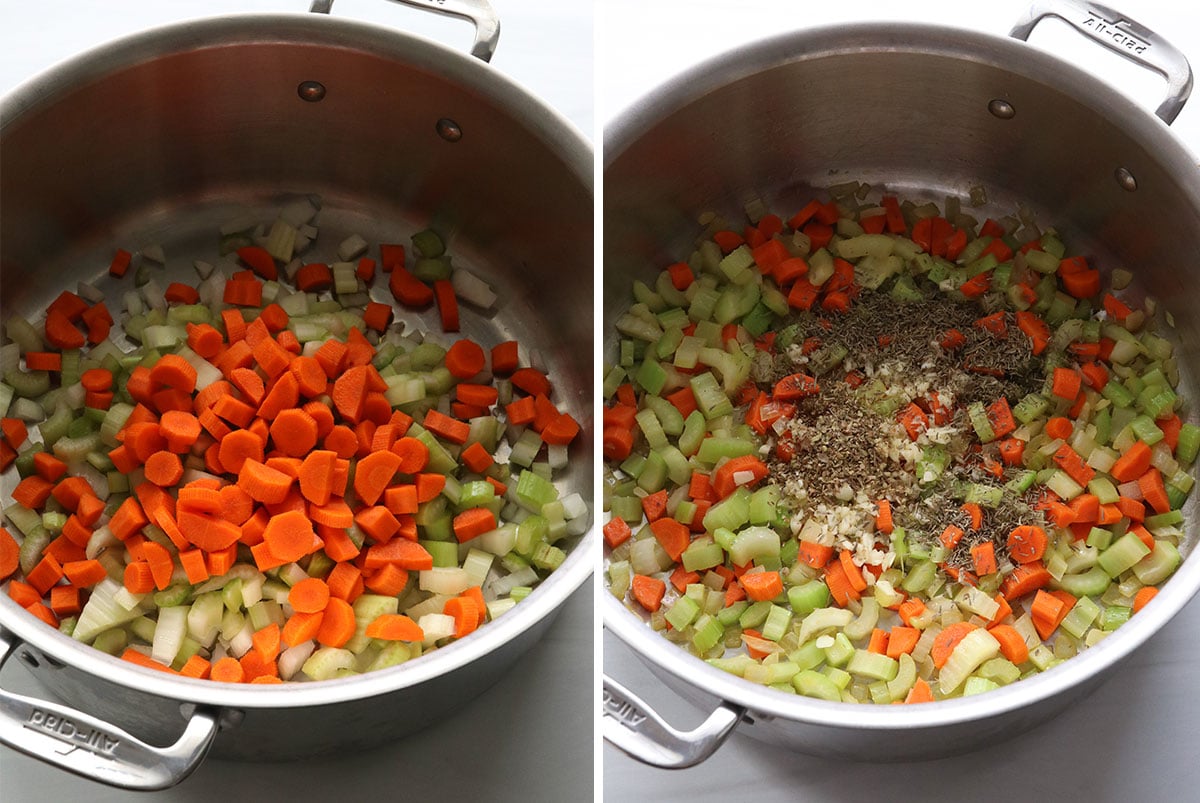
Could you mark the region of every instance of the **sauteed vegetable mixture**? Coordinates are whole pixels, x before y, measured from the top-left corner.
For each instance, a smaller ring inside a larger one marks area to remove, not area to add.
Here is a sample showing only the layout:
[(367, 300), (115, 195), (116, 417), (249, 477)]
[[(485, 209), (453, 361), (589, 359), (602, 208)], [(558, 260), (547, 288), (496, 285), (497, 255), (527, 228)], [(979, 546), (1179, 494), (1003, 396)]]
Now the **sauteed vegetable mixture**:
[(787, 220), (751, 203), (743, 226), (709, 215), (695, 252), (632, 288), (634, 304), (618, 319), (619, 353), (604, 375), (605, 532), (608, 588), (670, 639), (732, 674), (787, 692), (845, 702), (914, 703), (985, 692), (1054, 666), (1104, 638), (1149, 602), (1181, 562), (1182, 506), (1194, 483), (1189, 471), (1200, 449), (1200, 428), (1181, 419), (1177, 364), (1149, 298), (1136, 304), (1127, 291), (1132, 276), (1121, 268), (1106, 274), (1026, 212), (978, 223), (951, 197), (944, 206), (916, 204), (853, 182), (831, 189), (832, 200), (812, 200)]
[[(299, 258), (316, 236), (317, 204), (301, 198), (264, 226), (246, 218), (222, 228), (217, 264), (196, 262), (197, 284), (163, 281), (161, 247), (116, 252), (108, 271), (126, 287), (120, 309), (89, 284), (62, 293), (39, 320), (8, 319), (2, 357), (0, 468), (20, 474), (3, 509), (8, 529), (0, 529), (0, 580), (8, 579), (6, 592), (34, 616), (86, 643), (144, 666), (232, 683), (319, 680), (396, 665), (464, 636), (513, 607), (566, 558), (558, 541), (587, 529), (587, 503), (576, 493), (561, 498), (553, 479), (580, 427), (555, 405), (552, 379), (512, 340), (489, 348), (460, 336), (460, 298), (485, 313), (498, 299), (484, 281), (452, 263), (440, 236), (430, 229), (413, 235), (411, 247), (382, 243), (377, 261), (357, 235), (342, 241), (330, 263)], [(436, 304), (444, 336), (404, 326), (404, 311)], [(371, 297), (372, 284), (385, 284), (402, 309)]]

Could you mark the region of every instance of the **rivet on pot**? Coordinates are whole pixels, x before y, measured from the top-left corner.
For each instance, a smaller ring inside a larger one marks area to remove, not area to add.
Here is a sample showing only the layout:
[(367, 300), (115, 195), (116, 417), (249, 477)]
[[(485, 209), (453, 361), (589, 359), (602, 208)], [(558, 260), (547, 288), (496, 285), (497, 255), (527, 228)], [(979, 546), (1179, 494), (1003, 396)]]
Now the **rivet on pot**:
[(463, 134), (462, 130), (456, 122), (449, 118), (441, 118), (437, 122), (435, 127), (438, 135), (449, 142), (456, 142), (460, 140)]
[(39, 667), (40, 663), (35, 655), (28, 651), (22, 651), (20, 655), (21, 660), (30, 667), (35, 669)]
[(1114, 175), (1117, 182), (1123, 189), (1132, 192), (1137, 190), (1137, 180), (1127, 168), (1122, 167), (1118, 167), (1115, 171)]
[(1015, 115), (1015, 109), (1008, 101), (998, 98), (990, 101), (988, 105), (989, 111), (998, 118), (1003, 119), (1012, 119)]
[(311, 80), (307, 80), (300, 83), (297, 90), (299, 97), (306, 102), (319, 102), (325, 97), (326, 91), (326, 87), (320, 82)]

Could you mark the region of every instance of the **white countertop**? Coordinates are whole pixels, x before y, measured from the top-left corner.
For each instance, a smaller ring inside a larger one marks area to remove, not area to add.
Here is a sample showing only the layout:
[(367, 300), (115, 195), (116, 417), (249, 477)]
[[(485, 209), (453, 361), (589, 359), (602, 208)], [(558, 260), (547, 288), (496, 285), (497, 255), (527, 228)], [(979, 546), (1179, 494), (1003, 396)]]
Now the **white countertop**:
[[(417, 800), (562, 801), (591, 799), (593, 786), (593, 594), (590, 582), (570, 597), (546, 637), (489, 691), (440, 724), (401, 741), (366, 752), (297, 763), (249, 764), (208, 760), (181, 786), (159, 793), (135, 794), (86, 781), (0, 746), (0, 800), (4, 803), (55, 803), (59, 801), (248, 800), (326, 801), (343, 799), (394, 800), (403, 797)], [(49, 0), (28, 4), (4, 3), (0, 8), (0, 95), (37, 73), (84, 50), (148, 27), (182, 20), (238, 12), (305, 12), (309, 0), (186, 0), (103, 3), (78, 0)], [(590, 138), (593, 130), (591, 5), (583, 2), (549, 5), (533, 0), (495, 0), (502, 23), (500, 43), (492, 65), (554, 107)], [(378, 0), (337, 0), (334, 15), (394, 26), (467, 50), (471, 41), (471, 25)], [(41, 693), (21, 662), (13, 660), (3, 673), (3, 688), (25, 694)], [(483, 745), (467, 766), (457, 758), (463, 744)]]
[[(604, 798), (609, 801), (807, 801), (1059, 801), (1200, 800), (1200, 764), (1195, 757), (1200, 651), (1195, 635), (1200, 625), (1200, 600), (1194, 601), (1086, 700), (1049, 723), (1005, 743), (961, 757), (905, 764), (836, 762), (790, 752), (735, 733), (708, 761), (684, 771), (647, 768), (606, 743), (602, 755)], [(1030, 3), (1024, 0), (895, 3), (861, 0), (851, 3), (805, 3), (770, 0), (603, 0), (597, 9), (599, 120), (610, 120), (647, 91), (705, 58), (781, 31), (858, 19), (910, 20), (1005, 34)], [(1030, 41), (1051, 46), (1130, 93), (1152, 111), (1165, 94), (1165, 83), (1080, 40), (1062, 24), (1051, 22), (1039, 27)], [(604, 669), (680, 728), (694, 728), (707, 715), (663, 685), (621, 641), (606, 632), (603, 643)], [(1175, 2), (1111, 2), (1178, 45), (1200, 70), (1200, 5)], [(1171, 127), (1194, 154), (1200, 153), (1200, 98), (1194, 98)]]

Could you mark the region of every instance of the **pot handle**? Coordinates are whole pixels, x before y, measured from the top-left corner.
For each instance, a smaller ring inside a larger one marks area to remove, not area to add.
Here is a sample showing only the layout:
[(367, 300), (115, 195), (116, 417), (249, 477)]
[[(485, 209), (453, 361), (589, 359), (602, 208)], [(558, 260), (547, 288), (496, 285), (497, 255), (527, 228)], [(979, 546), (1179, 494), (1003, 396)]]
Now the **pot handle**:
[[(117, 787), (140, 790), (157, 790), (175, 785), (188, 776), (205, 757), (218, 731), (218, 718), (215, 712), (196, 707), (183, 733), (173, 745), (161, 748), (147, 744), (115, 726), (66, 706), (8, 692), (0, 688), (0, 742), (33, 757), (87, 778)], [(0, 629), (0, 669), (20, 644), (16, 638)]]
[(679, 731), (668, 724), (643, 701), (605, 674), (603, 689), (603, 701), (602, 732), (604, 739), (639, 761), (659, 768), (678, 769), (690, 767), (705, 761), (724, 743), (744, 714), (744, 708), (723, 702), (700, 726), (691, 731)]
[(1104, 5), (1086, 0), (1035, 0), (1027, 13), (1010, 31), (1011, 36), (1026, 41), (1037, 24), (1046, 17), (1055, 17), (1065, 22), (1081, 34), (1143, 67), (1164, 77), (1167, 82), (1167, 97), (1156, 109), (1156, 115), (1169, 125), (1174, 121), (1188, 99), (1193, 85), (1193, 75), (1189, 62), (1183, 53), (1158, 34), (1125, 15)]
[[(489, 0), (391, 0), (437, 14), (465, 19), (473, 23), (475, 28), (475, 41), (469, 53), (485, 62), (490, 62), (495, 52), (498, 42), (500, 30), (499, 18)], [(330, 14), (334, 0), (313, 0), (309, 12)]]

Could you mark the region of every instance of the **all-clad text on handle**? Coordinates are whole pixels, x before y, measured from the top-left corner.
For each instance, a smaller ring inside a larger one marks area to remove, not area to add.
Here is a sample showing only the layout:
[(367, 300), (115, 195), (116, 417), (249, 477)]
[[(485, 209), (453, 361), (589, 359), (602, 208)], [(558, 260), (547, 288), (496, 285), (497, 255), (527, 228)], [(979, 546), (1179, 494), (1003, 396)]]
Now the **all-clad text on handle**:
[(637, 760), (657, 767), (677, 769), (689, 767), (704, 761), (723, 744), (743, 715), (742, 708), (728, 704), (721, 705), (699, 726), (691, 731), (680, 731), (667, 724), (658, 714), (635, 695), (607, 676), (604, 678), (602, 731), (605, 739)]
[[(7, 692), (0, 688), (0, 742), (26, 754), (84, 777), (117, 787), (140, 790), (163, 789), (177, 784), (189, 775), (205, 757), (218, 731), (218, 712), (201, 709), (194, 710), (183, 732), (174, 744), (164, 747), (155, 747), (102, 720), (63, 705)], [(0, 629), (0, 670), (20, 644), (15, 637)]]
[(1010, 36), (1026, 41), (1039, 22), (1048, 17), (1059, 18), (1083, 35), (1139, 65), (1164, 77), (1167, 82), (1167, 96), (1154, 112), (1167, 124), (1173, 122), (1189, 98), (1193, 84), (1193, 75), (1189, 62), (1182, 52), (1157, 33), (1120, 12), (1103, 5), (1085, 0), (1035, 0), (1026, 14), (1011, 30)]

